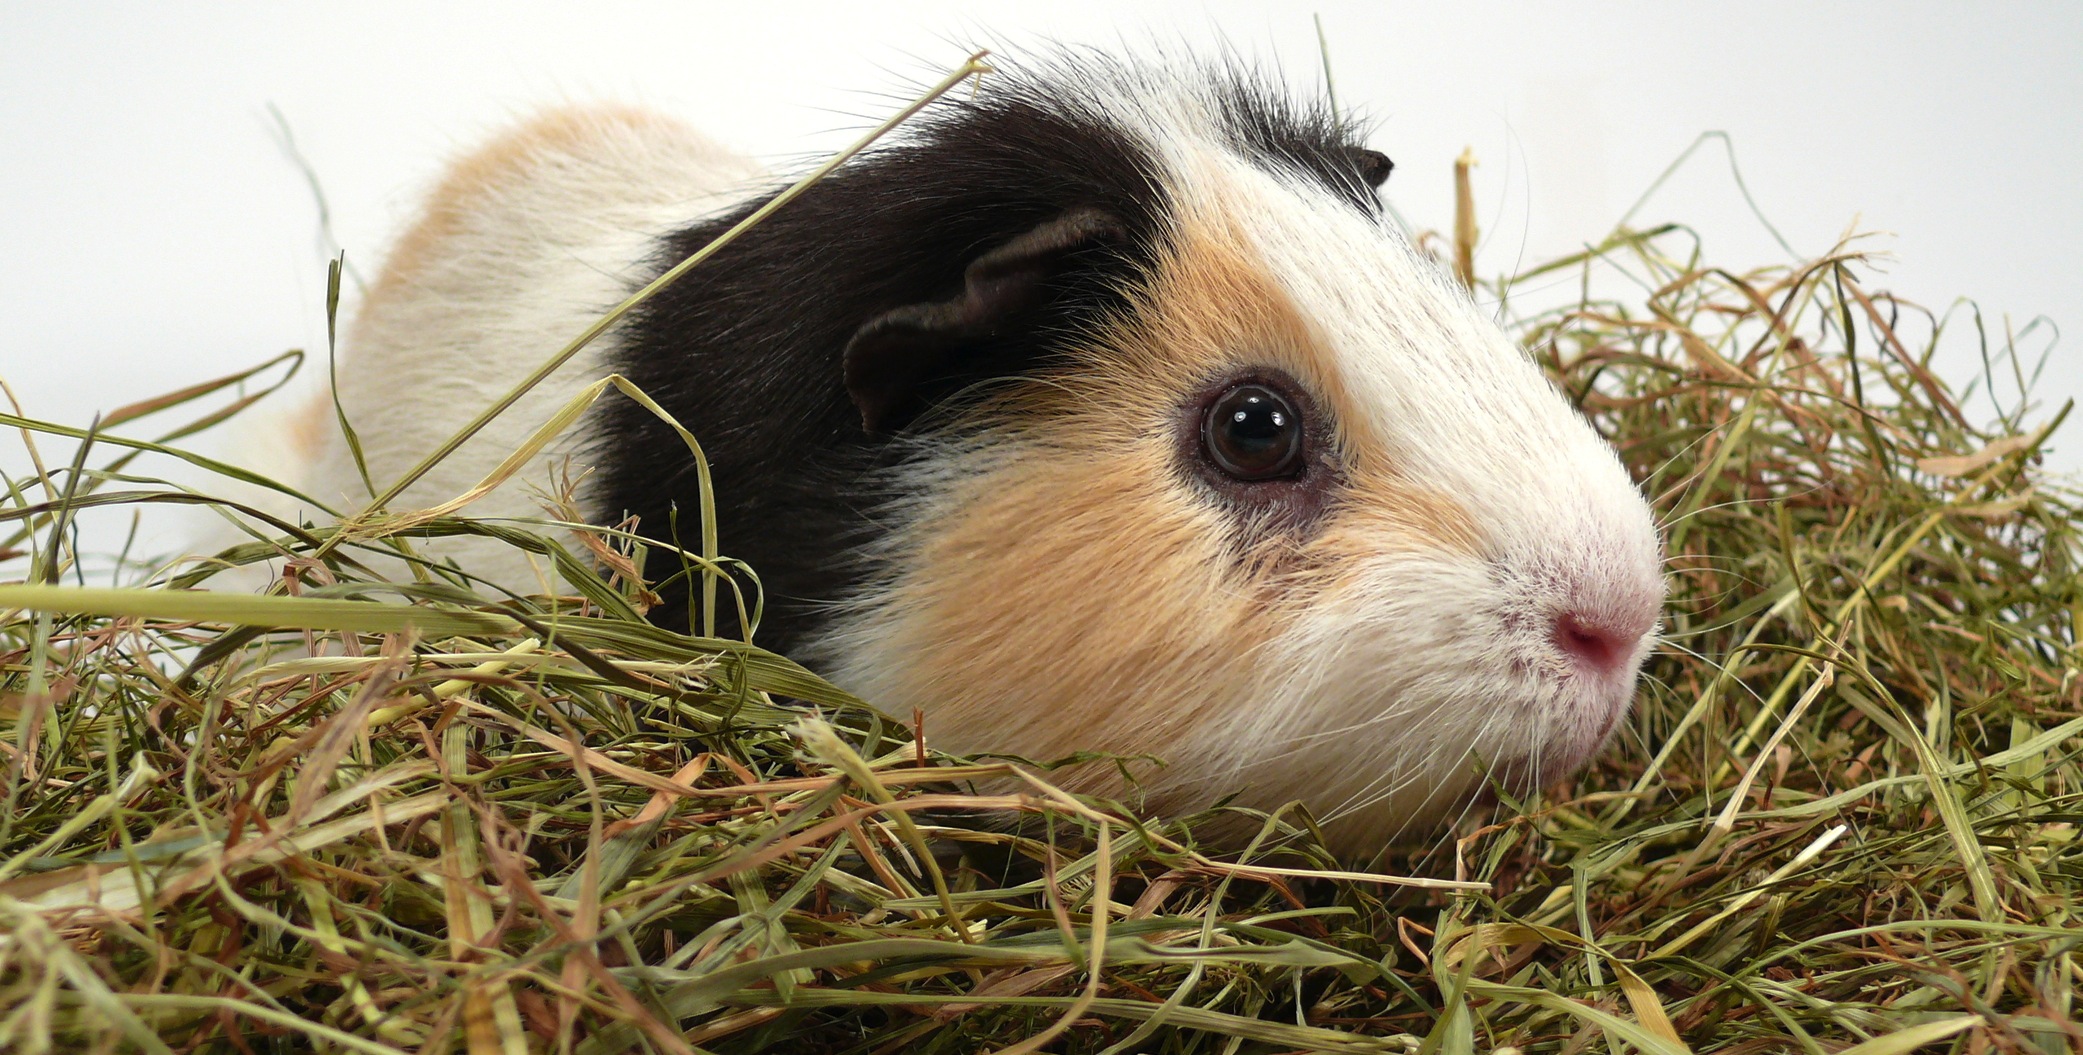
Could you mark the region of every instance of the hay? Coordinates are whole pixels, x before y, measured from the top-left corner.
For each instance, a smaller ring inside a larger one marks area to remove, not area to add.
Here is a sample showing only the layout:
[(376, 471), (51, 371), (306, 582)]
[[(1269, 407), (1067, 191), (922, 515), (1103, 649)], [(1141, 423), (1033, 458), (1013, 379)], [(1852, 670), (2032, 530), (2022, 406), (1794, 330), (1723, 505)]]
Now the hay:
[[(1336, 869), (1298, 809), (1264, 817), (1248, 851), (1217, 860), (1192, 848), (1201, 816), (1156, 819), (1054, 790), (1044, 768), (948, 756), (799, 666), (740, 642), (672, 635), (647, 625), (629, 536), (603, 531), (572, 553), (552, 523), (480, 523), (458, 513), (258, 527), (259, 540), (131, 588), (81, 588), (69, 527), (82, 512), (207, 499), (131, 472), (112, 452), (175, 449), (185, 426), (148, 443), (118, 434), (237, 384), (236, 378), (115, 414), (91, 433), (7, 414), (0, 421), (76, 453), (9, 484), (0, 524), (14, 583), (0, 588), (0, 1048), (16, 1051), (754, 1051), (1465, 1052), (1510, 1046), (1529, 1051), (2055, 1051), (2083, 1045), (2073, 1014), (2083, 930), (2083, 690), (2075, 632), (2083, 603), (2076, 493), (2036, 467), (2054, 423), (2013, 406), (1979, 428), (1929, 364), (1936, 342), (1983, 326), (1966, 308), (1943, 320), (1861, 285), (1857, 252), (1746, 272), (1708, 266), (1686, 229), (1620, 231), (1597, 249), (1491, 285), (1495, 296), (1558, 280), (1630, 291), (1511, 322), (1624, 455), (1668, 526), (1674, 601), (1631, 731), (1587, 774), (1452, 840), (1374, 866), (1450, 880), (1412, 884)], [(380, 583), (362, 562), (448, 531), (490, 534), (535, 553), (581, 589), (560, 597), (506, 597), (449, 568)], [(288, 561), (278, 596), (191, 592), (225, 564)], [(1991, 386), (2013, 356), (2002, 340), (1985, 345)]]

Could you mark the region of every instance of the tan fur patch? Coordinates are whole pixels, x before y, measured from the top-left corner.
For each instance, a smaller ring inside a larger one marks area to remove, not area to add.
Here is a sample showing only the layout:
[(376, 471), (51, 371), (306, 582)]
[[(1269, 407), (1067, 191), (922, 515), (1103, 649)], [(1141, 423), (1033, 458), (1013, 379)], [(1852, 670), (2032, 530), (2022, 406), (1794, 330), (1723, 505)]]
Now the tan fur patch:
[(897, 603), (910, 612), (888, 654), (905, 656), (907, 698), (937, 702), (930, 723), (962, 747), (994, 746), (1045, 758), (1081, 748), (1135, 753), (1173, 742), (1199, 725), (1246, 671), (1248, 642), (1265, 639), (1273, 629), (1263, 608), (1212, 572), (1225, 564), (1207, 518), (1162, 491), (1170, 450), (1148, 443), (1094, 459), (1036, 451), (1020, 465), (983, 482), (917, 554), (920, 567), (933, 569), (900, 587)]
[(299, 461), (307, 463), (317, 458), (336, 427), (335, 411), (329, 391), (322, 391), (305, 398), (285, 419), (283, 433), (292, 453)]
[(584, 153), (588, 145), (617, 135), (654, 133), (658, 128), (682, 128), (678, 121), (640, 108), (611, 105), (587, 105), (545, 111), (451, 164), (427, 199), (417, 220), (398, 238), (368, 294), (370, 303), (390, 297), (414, 283), (441, 254), (441, 246), (464, 228), (485, 199), (527, 178), (533, 168), (551, 157)]
[(1307, 549), (1310, 558), (1333, 566), (1386, 549), (1430, 549), (1474, 557), (1485, 556), (1484, 536), (1466, 507), (1452, 496), (1413, 486), (1390, 468), (1365, 466), (1349, 481), (1345, 505)]

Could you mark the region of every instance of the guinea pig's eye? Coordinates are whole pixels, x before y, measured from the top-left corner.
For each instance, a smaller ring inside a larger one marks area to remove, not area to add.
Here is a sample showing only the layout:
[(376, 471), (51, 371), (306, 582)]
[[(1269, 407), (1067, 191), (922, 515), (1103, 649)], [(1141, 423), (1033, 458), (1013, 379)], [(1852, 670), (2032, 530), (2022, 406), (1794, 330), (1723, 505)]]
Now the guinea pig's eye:
[(1291, 401), (1272, 388), (1258, 383), (1242, 383), (1227, 390), (1211, 404), (1202, 428), (1203, 448), (1208, 458), (1224, 473), (1241, 481), (1258, 481), (1296, 475), (1304, 465), (1303, 421)]

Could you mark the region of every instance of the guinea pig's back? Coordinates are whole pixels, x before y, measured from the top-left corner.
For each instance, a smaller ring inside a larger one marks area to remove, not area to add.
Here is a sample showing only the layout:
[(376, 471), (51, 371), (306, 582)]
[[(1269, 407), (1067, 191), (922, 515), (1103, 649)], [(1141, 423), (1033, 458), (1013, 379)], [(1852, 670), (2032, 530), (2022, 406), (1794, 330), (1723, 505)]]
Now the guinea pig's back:
[[(762, 179), (760, 167), (670, 118), (631, 108), (592, 106), (552, 110), (510, 130), (451, 166), (392, 250), (346, 335), (335, 378), (340, 403), (362, 442), (371, 480), (383, 490), (662, 268), (656, 250), (660, 237), (732, 202)], [(448, 500), (474, 486), (588, 384), (605, 375), (614, 332), (603, 335), (389, 504), (393, 512), (421, 508)], [(507, 482), (468, 509), (476, 517), (546, 516), (544, 491), (567, 463), (583, 504), (587, 486), (588, 414)], [(305, 479), (307, 493), (348, 513), (365, 507), (370, 496), (326, 401), (319, 398), (301, 432), (319, 435)], [(529, 592), (541, 582), (522, 554), (488, 540), (460, 537), (421, 543), (422, 554), (455, 559), (474, 574)]]

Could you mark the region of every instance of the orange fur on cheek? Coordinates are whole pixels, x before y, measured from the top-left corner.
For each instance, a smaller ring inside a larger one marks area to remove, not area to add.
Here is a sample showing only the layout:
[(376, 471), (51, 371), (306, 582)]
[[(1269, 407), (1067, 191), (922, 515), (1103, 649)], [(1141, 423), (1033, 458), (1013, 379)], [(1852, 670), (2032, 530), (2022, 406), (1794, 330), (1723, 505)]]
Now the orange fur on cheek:
[(1253, 643), (1275, 630), (1264, 611), (1220, 574), (1225, 562), (1207, 510), (1193, 507), (1167, 485), (1169, 449), (1145, 442), (1100, 458), (1037, 450), (1014, 468), (967, 481), (949, 517), (924, 524), (929, 542), (915, 550), (916, 569), (886, 601), (903, 618), (880, 650), (905, 667), (903, 698), (932, 702), (931, 725), (949, 748), (1008, 750), (1042, 759), (1080, 749), (1141, 753), (1202, 725), (1208, 709), (1224, 704), (1223, 685), (1240, 683)]

